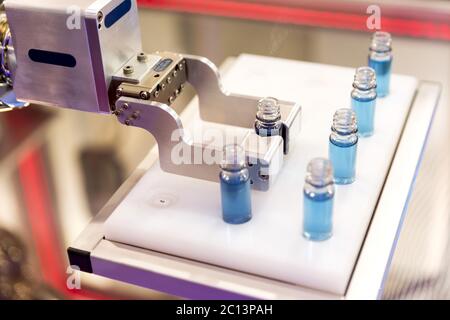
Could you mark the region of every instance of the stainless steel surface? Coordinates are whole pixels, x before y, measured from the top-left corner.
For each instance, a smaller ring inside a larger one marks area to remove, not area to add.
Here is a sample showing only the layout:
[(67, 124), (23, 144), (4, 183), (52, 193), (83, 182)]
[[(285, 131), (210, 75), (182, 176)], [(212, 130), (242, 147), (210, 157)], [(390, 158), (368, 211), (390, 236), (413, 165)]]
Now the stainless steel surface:
[[(112, 79), (119, 82), (126, 82), (136, 84), (140, 83), (148, 73), (155, 65), (161, 59), (161, 55), (140, 53), (138, 53), (137, 56), (133, 56), (124, 66), (124, 70), (127, 66), (131, 66), (133, 68), (133, 72), (128, 74), (123, 70), (119, 70), (113, 75)], [(140, 58), (142, 54), (144, 54), (145, 59)]]
[(132, 284), (165, 292), (182, 298), (207, 300), (216, 299), (234, 299), (238, 298), (271, 300), (276, 299), (321, 299), (325, 300), (342, 299), (343, 297), (329, 293), (257, 276), (181, 258), (153, 251), (104, 240), (100, 240), (91, 253), (94, 273), (98, 275)]
[[(6, 11), (13, 38), (17, 62), (17, 66), (13, 71), (14, 90), (18, 98), (26, 101), (92, 112), (109, 112), (108, 88), (112, 75), (137, 52), (141, 52), (141, 42), (136, 0), (131, 1), (132, 6), (129, 12), (109, 28), (103, 25), (103, 21), (98, 21), (99, 11), (105, 16), (124, 1), (120, 0), (101, 1), (87, 0), (78, 1), (75, 5), (71, 0), (47, 0), (43, 1), (27, 0), (8, 0), (6, 4)], [(29, 57), (29, 49), (36, 49), (72, 55), (76, 61), (76, 67), (65, 67), (32, 61)]]
[[(182, 92), (184, 88), (187, 76), (184, 58), (181, 54), (166, 52), (157, 52), (149, 56), (144, 53), (139, 53), (128, 63), (124, 66), (122, 75), (116, 74), (113, 78), (110, 89), (111, 108), (115, 110), (114, 104), (118, 97), (124, 96), (153, 101), (171, 105)], [(147, 58), (143, 61), (138, 60), (142, 56)]]

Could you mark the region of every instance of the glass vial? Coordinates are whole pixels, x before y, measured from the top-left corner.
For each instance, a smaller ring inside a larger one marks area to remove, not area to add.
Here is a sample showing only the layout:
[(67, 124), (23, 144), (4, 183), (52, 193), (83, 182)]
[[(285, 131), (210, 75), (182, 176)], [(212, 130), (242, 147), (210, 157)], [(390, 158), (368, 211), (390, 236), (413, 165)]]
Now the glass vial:
[(383, 97), (389, 94), (390, 81), (391, 73), (391, 66), (393, 57), (392, 54), (392, 46), (391, 48), (392, 40), (391, 36), (389, 32), (376, 31), (372, 37), (372, 41), (370, 46), (370, 50), (368, 62), (369, 66), (375, 70), (377, 79), (377, 93), (379, 97)]
[(361, 67), (356, 70), (353, 85), (353, 89), (351, 93), (351, 105), (356, 114), (358, 125), (358, 132), (360, 136), (365, 137), (373, 135), (374, 129), (374, 118), (377, 94), (376, 89), (377, 85), (375, 71), (369, 67)]
[(304, 189), (304, 203), (303, 234), (308, 240), (321, 241), (329, 239), (332, 235), (332, 231), (333, 223), (332, 224), (334, 196), (335, 190), (333, 180), (333, 171), (331, 162), (327, 159), (321, 158), (315, 158), (308, 163)]
[(266, 97), (259, 100), (257, 107), (255, 126), (256, 133), (260, 136), (265, 137), (281, 135), (281, 130), (282, 126), (280, 106), (278, 100), (275, 98), (270, 97)]
[(343, 108), (336, 111), (333, 118), (332, 131), (329, 140), (329, 158), (333, 165), (334, 181), (337, 184), (349, 184), (355, 181), (357, 147), (358, 137), (357, 133), (358, 131), (355, 112), (351, 109), (347, 108)]
[(238, 145), (228, 145), (224, 147), (223, 154), (223, 160), (221, 164), (220, 181), (223, 221), (232, 224), (239, 224), (244, 223), (250, 220), (252, 216), (250, 179), (249, 172), (246, 166), (245, 153), (242, 147)]

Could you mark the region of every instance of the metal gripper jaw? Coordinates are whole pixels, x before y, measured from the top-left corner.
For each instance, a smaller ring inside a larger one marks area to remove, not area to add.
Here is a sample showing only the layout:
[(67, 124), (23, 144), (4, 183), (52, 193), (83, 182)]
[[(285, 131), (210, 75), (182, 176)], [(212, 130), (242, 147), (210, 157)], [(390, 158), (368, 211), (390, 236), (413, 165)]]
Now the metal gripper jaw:
[[(300, 131), (301, 107), (296, 103), (280, 101), (282, 128), (282, 136), (262, 137), (256, 134), (254, 127), (258, 102), (260, 98), (229, 93), (222, 86), (218, 69), (211, 61), (203, 57), (165, 52), (158, 52), (154, 54), (141, 53), (134, 57), (118, 72), (113, 76), (109, 92), (112, 110), (120, 122), (126, 125), (140, 127), (150, 132), (158, 142), (160, 167), (167, 172), (212, 181), (218, 181), (222, 156), (223, 142), (194, 142), (184, 128), (180, 116), (169, 106), (183, 93), (186, 83), (192, 84), (198, 95), (200, 116), (202, 120), (219, 124), (244, 128), (248, 128), (248, 132), (237, 142), (244, 147), (253, 189), (267, 191), (282, 166), (284, 155), (289, 153), (293, 140)], [(209, 156), (199, 161), (194, 156), (199, 154)], [(178, 156), (181, 149), (185, 152), (181, 162)]]

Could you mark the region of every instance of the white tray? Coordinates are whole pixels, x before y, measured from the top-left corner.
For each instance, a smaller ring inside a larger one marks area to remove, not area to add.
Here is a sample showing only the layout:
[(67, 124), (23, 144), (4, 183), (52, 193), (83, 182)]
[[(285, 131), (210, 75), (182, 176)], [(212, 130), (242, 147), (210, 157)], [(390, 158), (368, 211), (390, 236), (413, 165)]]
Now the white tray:
[[(327, 156), (329, 134), (332, 116), (336, 108), (350, 106), (350, 91), (355, 69), (248, 55), (241, 55), (223, 78), (226, 88), (232, 92), (261, 96), (274, 96), (284, 100), (301, 102), (302, 108), (302, 130), (296, 142), (295, 148), (285, 159), (284, 166), (271, 190), (266, 193), (252, 191), (253, 219), (246, 224), (236, 226), (225, 224), (221, 217), (219, 184), (168, 174), (161, 171), (156, 162), (132, 189), (105, 222), (104, 231), (107, 240), (118, 242), (290, 283), (343, 295), (347, 287), (371, 219), (387, 175), (410, 107), (418, 84), (414, 77), (393, 75), (390, 96), (377, 101), (375, 133), (373, 137), (359, 139), (356, 182), (348, 186), (337, 186), (336, 191), (334, 219), (334, 235), (330, 240), (318, 243), (307, 241), (301, 236), (302, 216), (302, 191), (306, 164), (312, 157)], [(189, 124), (198, 124), (198, 118)]]

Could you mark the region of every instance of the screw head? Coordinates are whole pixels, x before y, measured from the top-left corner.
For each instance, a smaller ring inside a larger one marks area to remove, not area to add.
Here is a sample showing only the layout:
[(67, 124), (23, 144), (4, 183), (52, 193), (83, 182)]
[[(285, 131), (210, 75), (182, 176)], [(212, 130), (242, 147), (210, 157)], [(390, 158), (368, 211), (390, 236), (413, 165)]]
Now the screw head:
[(128, 103), (124, 103), (122, 106), (122, 109), (126, 110), (129, 109), (129, 104)]
[(167, 87), (166, 86), (163, 82), (161, 85), (161, 89), (163, 90)]
[(183, 63), (179, 63), (178, 66), (178, 67), (181, 72), (184, 68), (184, 64)]
[(172, 96), (170, 96), (168, 100), (169, 104), (172, 104), (175, 98)]
[(176, 77), (178, 73), (177, 70), (174, 70), (172, 74), (174, 78)]
[(104, 16), (102, 11), (99, 11), (97, 14), (97, 19), (98, 23), (102, 23), (103, 19)]
[(126, 119), (124, 123), (126, 124), (124, 125), (130, 126), (132, 123), (132, 121), (128, 119), (127, 120)]
[(140, 94), (140, 98), (144, 100), (148, 100), (150, 98), (150, 94), (146, 91), (141, 91)]
[(167, 79), (167, 83), (170, 84), (172, 82), (172, 78), (169, 76)]
[(159, 91), (155, 91), (154, 94), (155, 98), (159, 98), (158, 97), (160, 93)]
[(123, 91), (123, 88), (120, 87), (116, 89), (116, 97), (118, 98), (122, 95)]

